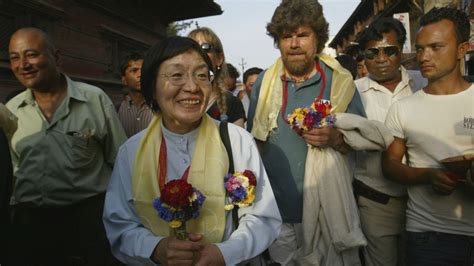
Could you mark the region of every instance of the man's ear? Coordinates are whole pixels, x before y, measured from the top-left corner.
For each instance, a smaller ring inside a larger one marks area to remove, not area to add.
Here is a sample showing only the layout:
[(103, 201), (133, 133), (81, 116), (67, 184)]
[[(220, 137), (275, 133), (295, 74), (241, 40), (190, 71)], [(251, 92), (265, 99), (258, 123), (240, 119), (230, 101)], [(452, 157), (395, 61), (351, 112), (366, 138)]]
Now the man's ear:
[(59, 49), (55, 49), (57, 50), (54, 50), (53, 55), (55, 62), (57, 66), (61, 66), (63, 62), (62, 59), (62, 54), (60, 50)]
[(463, 42), (458, 45), (458, 57), (456, 58), (460, 59), (464, 58), (464, 57), (469, 49), (470, 47), (469, 42)]
[(122, 75), (121, 77), (121, 81), (124, 86), (128, 86), (127, 82), (125, 78), (126, 77)]

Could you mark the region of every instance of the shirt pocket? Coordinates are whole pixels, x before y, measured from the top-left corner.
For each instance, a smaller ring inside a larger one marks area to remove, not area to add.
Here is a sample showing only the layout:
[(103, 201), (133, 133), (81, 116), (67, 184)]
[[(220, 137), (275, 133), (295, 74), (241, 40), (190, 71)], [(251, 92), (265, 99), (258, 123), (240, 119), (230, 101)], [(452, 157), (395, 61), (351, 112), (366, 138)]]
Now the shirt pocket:
[(88, 168), (93, 166), (98, 159), (97, 154), (96, 142), (95, 142), (93, 137), (88, 130), (84, 130), (80, 131), (71, 131), (67, 132), (65, 137), (67, 143), (71, 150), (72, 165), (76, 168)]

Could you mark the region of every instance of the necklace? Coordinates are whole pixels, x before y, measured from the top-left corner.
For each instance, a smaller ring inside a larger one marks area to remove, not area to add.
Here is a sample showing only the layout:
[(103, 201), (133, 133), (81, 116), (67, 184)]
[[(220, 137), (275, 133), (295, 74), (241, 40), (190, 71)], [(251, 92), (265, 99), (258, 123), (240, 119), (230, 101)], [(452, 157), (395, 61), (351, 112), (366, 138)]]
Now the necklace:
[[(283, 103), (281, 109), (281, 113), (283, 121), (285, 121), (288, 125), (289, 123), (285, 116), (285, 112), (287, 103), (288, 91), (288, 86), (286, 78), (286, 73), (284, 73), (282, 78), (284, 83), (283, 90)], [(315, 64), (315, 69), (319, 72), (321, 76), (322, 84), (319, 96), (318, 95), (317, 101), (321, 101), (325, 88), (325, 77), (324, 73), (321, 68), (319, 61), (318, 60)]]
[[(162, 135), (160, 150), (159, 157), (159, 173), (156, 174), (159, 178), (158, 183), (159, 181), (159, 185), (160, 191), (163, 189), (166, 182), (167, 166), (167, 153), (166, 142), (164, 136)], [(190, 166), (188, 166), (183, 174), (181, 178), (182, 179), (187, 181), (188, 176), (189, 172)]]

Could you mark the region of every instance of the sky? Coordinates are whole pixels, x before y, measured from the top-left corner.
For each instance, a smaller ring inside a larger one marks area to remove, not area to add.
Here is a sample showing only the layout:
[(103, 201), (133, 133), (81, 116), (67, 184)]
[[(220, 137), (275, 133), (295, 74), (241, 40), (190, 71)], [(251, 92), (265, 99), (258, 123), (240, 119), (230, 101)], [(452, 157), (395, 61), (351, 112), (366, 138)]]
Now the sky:
[[(217, 34), (223, 43), (226, 62), (230, 63), (236, 67), (242, 75), (242, 59), (245, 70), (252, 67), (268, 68), (273, 63), (279, 55), (279, 51), (274, 46), (272, 38), (266, 34), (266, 24), (270, 21), (275, 9), (279, 4), (281, 0), (214, 0), (224, 11), (222, 15), (206, 17), (191, 20), (198, 23), (200, 27), (209, 27)], [(360, 2), (360, 0), (318, 0), (322, 4), (325, 17), (329, 24), (330, 38), (337, 33)], [(194, 25), (179, 34), (184, 36), (196, 26)]]

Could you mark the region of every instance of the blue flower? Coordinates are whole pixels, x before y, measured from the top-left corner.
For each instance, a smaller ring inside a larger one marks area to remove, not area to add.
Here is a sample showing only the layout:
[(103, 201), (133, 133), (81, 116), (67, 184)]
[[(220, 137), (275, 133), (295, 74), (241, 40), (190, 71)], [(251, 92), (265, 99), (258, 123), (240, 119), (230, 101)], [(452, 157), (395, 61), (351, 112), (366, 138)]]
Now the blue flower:
[(232, 191), (231, 196), (232, 200), (235, 201), (240, 201), (244, 199), (245, 199), (247, 193), (246, 192), (245, 188), (244, 188), (241, 186)]

